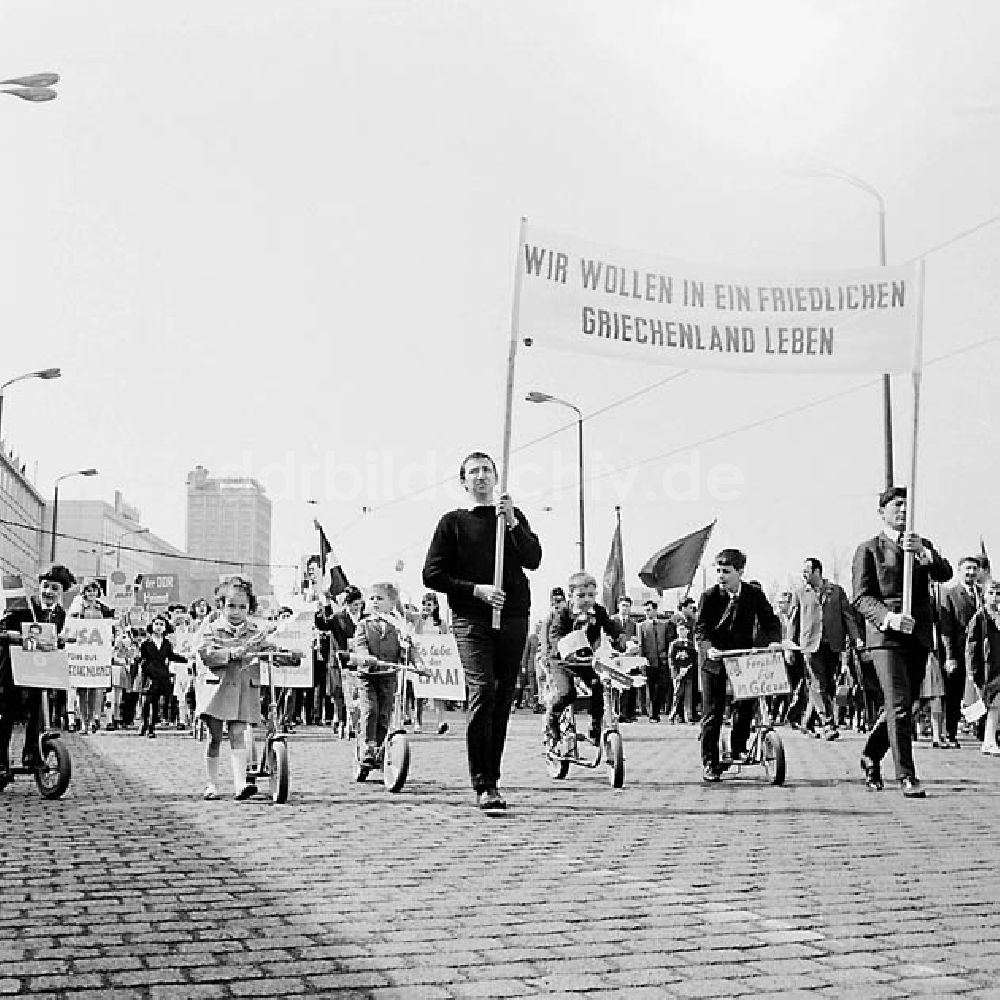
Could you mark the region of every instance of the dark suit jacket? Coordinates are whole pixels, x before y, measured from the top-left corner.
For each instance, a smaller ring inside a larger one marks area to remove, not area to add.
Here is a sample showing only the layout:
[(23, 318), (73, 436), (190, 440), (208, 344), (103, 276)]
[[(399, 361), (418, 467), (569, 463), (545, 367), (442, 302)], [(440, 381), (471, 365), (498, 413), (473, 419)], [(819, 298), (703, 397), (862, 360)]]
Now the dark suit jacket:
[[(729, 595), (719, 584), (702, 593), (698, 606), (695, 627), (695, 637), (700, 645), (713, 646), (719, 650), (751, 648), (755, 645), (755, 638), (764, 643), (780, 642), (782, 637), (781, 623), (764, 593), (744, 582), (740, 589), (735, 615), (724, 625), (722, 621), (729, 603)], [(702, 669), (710, 673), (719, 673), (723, 667), (722, 661), (709, 659), (706, 655), (702, 661)]]
[(621, 615), (617, 613), (609, 617), (620, 627), (625, 638), (630, 641), (635, 640), (637, 636), (637, 623), (630, 615), (623, 619)]
[(945, 658), (956, 660), (960, 667), (965, 664), (966, 638), (969, 625), (977, 610), (977, 604), (967, 590), (963, 582), (959, 581), (941, 590), (939, 613), (939, 630)]
[(637, 627), (637, 637), (640, 649), (640, 655), (644, 656), (652, 669), (665, 669), (668, 665), (668, 655), (670, 643), (676, 638), (676, 630), (671, 622), (659, 619), (641, 621)]
[[(881, 626), (889, 612), (900, 612), (902, 605), (904, 552), (898, 544), (881, 533), (862, 543), (856, 551), (852, 565), (853, 603), (866, 620), (866, 645), (870, 648), (897, 647), (907, 638), (894, 631), (883, 632)], [(920, 646), (931, 650), (933, 642), (930, 580), (943, 582), (952, 578), (951, 564), (939, 554), (927, 539), (922, 539), (924, 546), (930, 550), (933, 559), (927, 567), (914, 560), (912, 606), (911, 613), (916, 623), (912, 637)]]

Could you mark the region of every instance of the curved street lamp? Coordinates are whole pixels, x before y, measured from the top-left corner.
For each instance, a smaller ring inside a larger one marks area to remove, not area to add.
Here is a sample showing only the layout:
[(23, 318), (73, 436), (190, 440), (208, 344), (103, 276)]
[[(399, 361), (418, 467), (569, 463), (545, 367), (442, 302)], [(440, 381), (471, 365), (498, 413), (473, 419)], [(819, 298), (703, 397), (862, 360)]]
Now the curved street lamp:
[(585, 505), (583, 414), (575, 404), (543, 392), (531, 391), (525, 397), (526, 401), (534, 403), (544, 403), (551, 402), (572, 409), (577, 416), (578, 432), (578, 463), (579, 485), (579, 541), (580, 569), (584, 571), (586, 567), (585, 552)]
[(68, 478), (76, 476), (92, 477), (98, 475), (98, 470), (94, 468), (87, 468), (89, 469), (78, 470), (64, 474), (55, 480), (51, 532), (50, 561), (54, 563), (56, 555), (57, 524), (58, 508), (59, 483)]
[(58, 96), (56, 91), (52, 88), (58, 83), (60, 78), (57, 73), (48, 72), (19, 77), (0, 81), (0, 93), (5, 93), (33, 103), (47, 102), (53, 100)]
[(28, 379), (37, 378), (45, 380), (53, 379), (61, 376), (61, 368), (54, 367), (22, 374), (0, 384), (0, 427), (2, 427), (2, 421), (4, 390), (9, 386), (17, 382)]
[[(842, 181), (866, 193), (875, 199), (878, 207), (878, 241), (880, 266), (886, 266), (886, 212), (885, 201), (879, 190), (867, 181), (845, 170), (835, 167), (823, 165), (810, 165), (791, 171), (797, 176), (809, 178), (827, 178)], [(882, 373), (882, 384), (884, 441), (885, 485), (887, 489), (894, 484), (893, 440), (891, 394), (891, 381), (888, 373)]]
[(120, 569), (121, 565), (121, 552), (123, 539), (133, 534), (137, 536), (147, 534), (151, 531), (148, 527), (137, 529), (130, 529), (121, 534), (117, 539), (115, 548), (116, 556), (116, 569)]

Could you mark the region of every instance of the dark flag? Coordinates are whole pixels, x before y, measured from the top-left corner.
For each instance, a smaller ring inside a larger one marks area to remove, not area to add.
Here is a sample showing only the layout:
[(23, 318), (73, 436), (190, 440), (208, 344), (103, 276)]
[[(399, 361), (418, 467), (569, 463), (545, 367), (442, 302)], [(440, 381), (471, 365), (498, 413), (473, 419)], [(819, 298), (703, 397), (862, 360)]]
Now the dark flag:
[(321, 570), (324, 580), (326, 577), (328, 562), (330, 566), (330, 593), (333, 598), (348, 589), (349, 582), (318, 519), (314, 519), (314, 525), (319, 534), (319, 541)]
[(983, 537), (982, 535), (980, 538), (980, 563), (981, 567), (988, 575), (990, 574), (991, 566)]
[(674, 541), (658, 551), (646, 562), (639, 572), (639, 577), (644, 584), (661, 592), (673, 588), (688, 587), (692, 581), (716, 522), (714, 520), (710, 525)]
[(612, 539), (611, 548), (603, 578), (603, 604), (610, 614), (614, 614), (617, 610), (617, 605), (619, 598), (625, 595), (625, 582), (620, 513)]

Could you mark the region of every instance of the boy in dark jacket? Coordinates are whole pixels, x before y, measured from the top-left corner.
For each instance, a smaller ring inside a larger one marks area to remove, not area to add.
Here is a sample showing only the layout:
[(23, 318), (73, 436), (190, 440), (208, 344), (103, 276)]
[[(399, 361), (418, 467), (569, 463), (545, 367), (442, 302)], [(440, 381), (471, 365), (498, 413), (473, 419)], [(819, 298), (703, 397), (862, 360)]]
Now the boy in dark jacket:
[(582, 571), (573, 574), (568, 580), (569, 602), (554, 618), (551, 631), (552, 637), (557, 643), (578, 629), (585, 633), (587, 646), (573, 655), (551, 660), (550, 684), (552, 699), (546, 718), (546, 741), (553, 744), (559, 740), (559, 720), (564, 709), (571, 704), (575, 696), (574, 676), (580, 677), (591, 689), (591, 721), (590, 738), (596, 745), (600, 739), (604, 710), (603, 685), (593, 667), (592, 654), (599, 644), (603, 632), (621, 652), (625, 649), (624, 629), (608, 615), (604, 607), (596, 603), (597, 581), (591, 574)]

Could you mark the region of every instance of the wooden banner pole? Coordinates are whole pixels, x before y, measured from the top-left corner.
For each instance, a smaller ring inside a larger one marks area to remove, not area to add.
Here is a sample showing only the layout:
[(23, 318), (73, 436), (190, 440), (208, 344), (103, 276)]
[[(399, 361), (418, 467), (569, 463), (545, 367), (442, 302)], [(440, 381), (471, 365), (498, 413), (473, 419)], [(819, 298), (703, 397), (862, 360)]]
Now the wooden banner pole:
[[(523, 216), (520, 221), (513, 292), (510, 342), (508, 355), (503, 443), (499, 487), (501, 495), (507, 492), (516, 355), (519, 336), (519, 316), (523, 263), (522, 258), (527, 222)], [(494, 574), (494, 587), (502, 588), (505, 537), (507, 525), (504, 514), (498, 508), (496, 530)], [(493, 609), (492, 628), (499, 631), (501, 620), (501, 610)]]
[[(917, 294), (918, 298), (916, 314), (917, 328), (914, 349), (914, 357), (912, 373), (913, 400), (911, 452), (907, 496), (906, 532), (915, 531), (916, 488), (920, 397), (922, 369), (923, 325), (925, 262), (921, 260), (918, 266)], [(904, 560), (903, 593), (902, 612), (907, 615), (912, 614), (914, 553), (906, 552)]]

